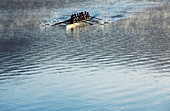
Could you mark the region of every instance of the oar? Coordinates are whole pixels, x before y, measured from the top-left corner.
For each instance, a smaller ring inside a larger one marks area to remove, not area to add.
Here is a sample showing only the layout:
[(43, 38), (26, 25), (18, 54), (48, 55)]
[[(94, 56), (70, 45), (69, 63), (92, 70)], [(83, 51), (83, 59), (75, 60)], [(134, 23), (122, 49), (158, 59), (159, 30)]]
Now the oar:
[(100, 20), (104, 20), (96, 17), (95, 17), (90, 17), (92, 18)]
[[(98, 18), (93, 16), (94, 17), (90, 17), (93, 18), (96, 22), (97, 22), (101, 24), (108, 23), (109, 23), (107, 20)], [(96, 19), (97, 20), (95, 20), (95, 19)]]
[(83, 22), (88, 23), (90, 25), (95, 25), (92, 23), (87, 22), (89, 21), (80, 21)]
[(96, 14), (90, 18), (94, 18), (100, 20), (104, 20), (96, 17), (99, 15), (101, 14)]
[(51, 25), (52, 26), (58, 25), (64, 23), (71, 21), (69, 20), (71, 19), (59, 22), (56, 23)]

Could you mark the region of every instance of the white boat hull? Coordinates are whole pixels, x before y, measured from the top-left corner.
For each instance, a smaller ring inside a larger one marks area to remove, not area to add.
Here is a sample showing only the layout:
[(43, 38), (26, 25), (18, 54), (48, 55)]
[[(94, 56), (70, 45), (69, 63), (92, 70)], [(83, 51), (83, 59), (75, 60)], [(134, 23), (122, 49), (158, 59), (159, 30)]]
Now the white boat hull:
[(78, 23), (70, 24), (66, 26), (66, 27), (67, 30), (72, 29), (76, 29), (74, 28), (81, 27), (89, 25), (88, 24), (84, 22), (80, 22)]

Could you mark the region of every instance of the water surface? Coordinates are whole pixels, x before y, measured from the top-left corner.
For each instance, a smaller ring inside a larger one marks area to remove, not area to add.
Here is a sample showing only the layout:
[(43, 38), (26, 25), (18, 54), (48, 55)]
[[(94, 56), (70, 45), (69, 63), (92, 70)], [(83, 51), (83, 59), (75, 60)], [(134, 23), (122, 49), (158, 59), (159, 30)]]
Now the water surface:
[[(3, 111), (48, 111), (46, 110), (63, 111), (111, 111), (168, 111), (170, 102), (170, 44), (169, 4), (169, 1), (162, 1), (128, 0), (124, 1), (118, 0), (108, 0), (104, 1), (100, 0), (82, 1), (64, 1), (60, 2), (56, 1), (47, 2), (27, 1), (8, 0), (1, 3), (0, 26), (0, 109)], [(57, 18), (64, 20), (69, 18), (70, 14), (84, 10), (88, 10), (91, 14), (103, 19), (109, 19), (111, 23), (103, 25), (91, 25), (73, 30), (67, 30), (63, 27), (57, 26), (44, 28), (40, 27), (42, 23), (51, 21)], [(123, 15), (123, 16), (115, 18), (116, 15)]]

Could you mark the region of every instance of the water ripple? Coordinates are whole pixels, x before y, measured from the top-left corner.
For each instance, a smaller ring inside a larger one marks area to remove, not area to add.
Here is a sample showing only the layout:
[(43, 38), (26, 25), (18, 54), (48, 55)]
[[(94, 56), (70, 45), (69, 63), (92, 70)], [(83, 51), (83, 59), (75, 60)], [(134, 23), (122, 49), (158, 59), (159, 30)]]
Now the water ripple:
[[(3, 38), (2, 36), (0, 47), (0, 106), (2, 110), (75, 110), (89, 110), (100, 110), (104, 111), (111, 110), (126, 110), (130, 111), (133, 110), (139, 111), (137, 110), (169, 110), (169, 103), (170, 97), (169, 92), (170, 74), (170, 60), (169, 56), (170, 52), (169, 42), (169, 33), (167, 27), (162, 24), (168, 24), (163, 20), (168, 18), (168, 14), (164, 12), (165, 6), (162, 10), (160, 16), (148, 12), (143, 12), (142, 16), (132, 17), (126, 20), (120, 20), (121, 19), (132, 15), (147, 6), (150, 6), (153, 2), (146, 2), (129, 0), (125, 1), (102, 0), (96, 1), (94, 0), (93, 2), (89, 1), (85, 2), (86, 5), (75, 5), (74, 8), (70, 8), (73, 4), (67, 5), (69, 8), (54, 8), (57, 6), (48, 9), (51, 12), (47, 13), (47, 7), (42, 8), (38, 12), (36, 9), (32, 10), (18, 9), (12, 11), (7, 9), (2, 13), (6, 19), (2, 18), (3, 24), (2, 29), (2, 33), (7, 31), (9, 29), (7, 34), (2, 34), (4, 37), (9, 36), (9, 38)], [(38, 24), (52, 17), (67, 15), (62, 19), (66, 19), (70, 13), (87, 9), (93, 14), (99, 13), (98, 17), (104, 19), (110, 17), (113, 23), (102, 26), (94, 25), (74, 30), (67, 31), (62, 27), (49, 27), (45, 29), (40, 29)], [(119, 18), (115, 15), (124, 15)], [(29, 15), (32, 16), (28, 18), (24, 15)], [(27, 23), (31, 21), (31, 27)], [(159, 16), (166, 18), (160, 19)], [(121, 21), (114, 22), (115, 20), (119, 20)], [(17, 18), (19, 20), (12, 20)], [(51, 7), (46, 4), (45, 6)], [(160, 35), (157, 31), (161, 32)], [(57, 13), (59, 15), (53, 15)]]

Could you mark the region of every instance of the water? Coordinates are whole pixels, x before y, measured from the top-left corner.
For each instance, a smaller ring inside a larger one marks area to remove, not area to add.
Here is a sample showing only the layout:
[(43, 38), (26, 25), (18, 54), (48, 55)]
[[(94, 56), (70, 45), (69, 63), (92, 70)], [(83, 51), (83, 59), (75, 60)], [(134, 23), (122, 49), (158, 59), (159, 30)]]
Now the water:
[[(110, 111), (169, 111), (170, 97), (170, 39), (169, 11), (168, 13), (169, 2), (147, 1), (137, 1), (129, 0), (125, 1), (117, 0), (113, 1), (109, 0), (105, 1), (99, 0), (83, 1), (67, 1), (59, 2), (55, 1), (47, 2), (36, 2), (33, 0), (29, 3), (21, 2), (7, 0), (1, 3), (0, 26), (0, 109), (3, 111), (47, 111), (47, 110), (62, 111)], [(74, 30), (67, 30), (63, 27), (53, 27), (41, 28), (40, 25), (45, 22), (58, 18), (62, 20), (69, 18), (69, 15), (84, 10), (88, 10), (94, 16), (97, 12), (99, 18), (105, 19), (109, 18), (111, 23), (104, 25), (92, 25)], [(124, 16), (117, 18), (111, 17), (119, 14)], [(145, 10), (150, 7), (153, 10)], [(158, 6), (161, 8), (153, 8)], [(165, 2), (167, 4), (162, 6)]]

